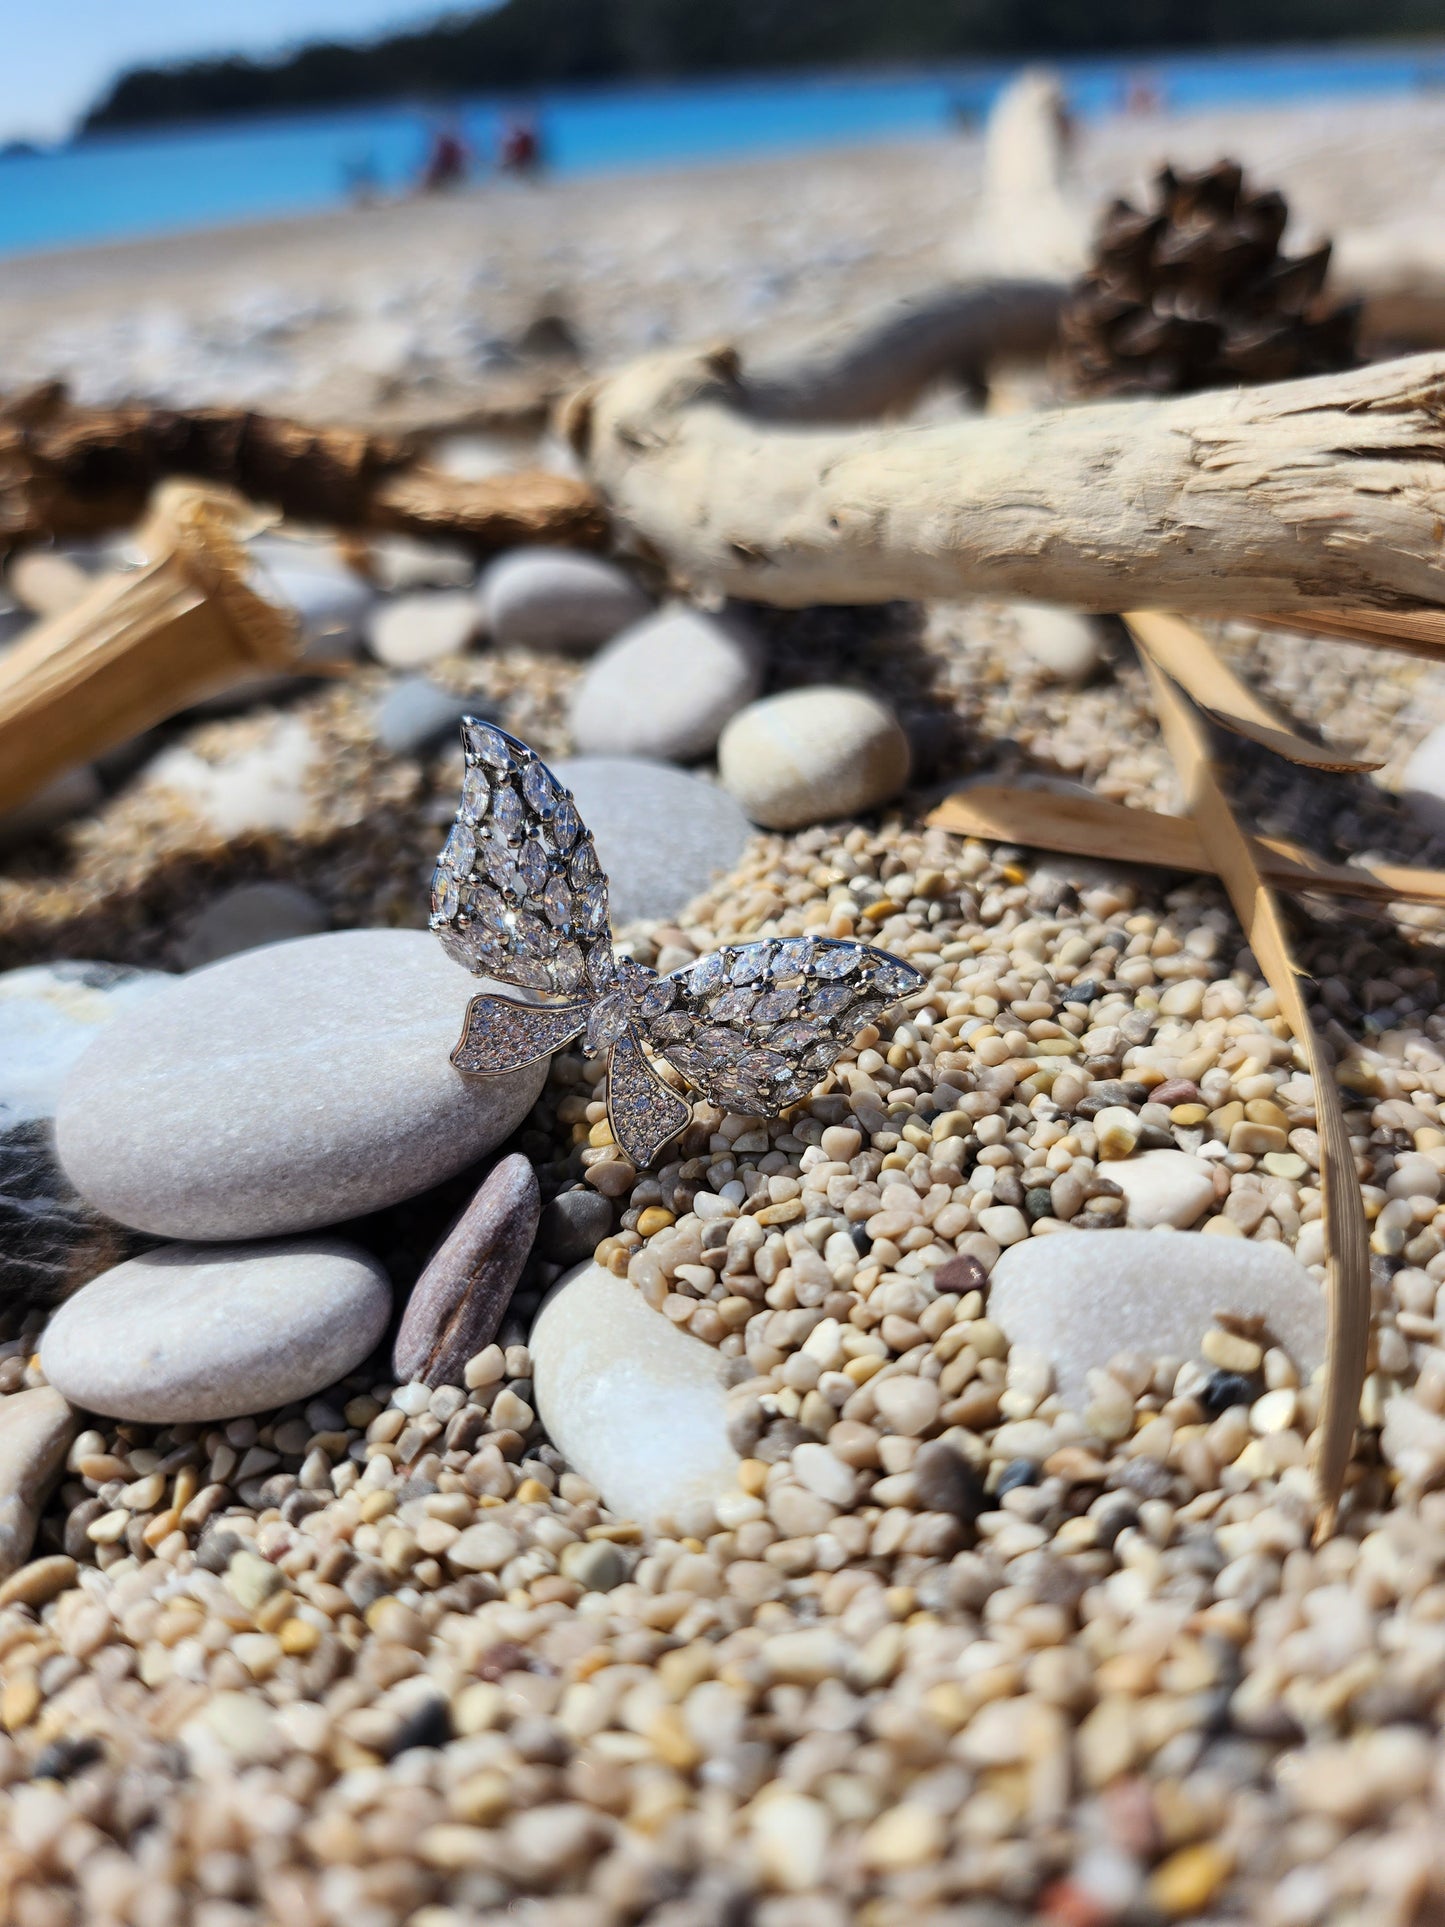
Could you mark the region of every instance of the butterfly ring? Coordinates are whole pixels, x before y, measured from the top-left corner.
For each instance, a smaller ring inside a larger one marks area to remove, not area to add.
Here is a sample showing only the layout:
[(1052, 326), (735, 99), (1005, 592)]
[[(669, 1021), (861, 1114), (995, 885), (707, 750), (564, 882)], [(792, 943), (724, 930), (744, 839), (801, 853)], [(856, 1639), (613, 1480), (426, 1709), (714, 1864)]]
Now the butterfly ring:
[(733, 1113), (772, 1117), (807, 1095), (858, 1031), (926, 981), (919, 971), (880, 949), (840, 939), (787, 938), (728, 945), (665, 977), (612, 948), (607, 881), (572, 796), (531, 748), (492, 725), (469, 717), (462, 724), (465, 768), (458, 811), (433, 875), (431, 925), (450, 954), (472, 971), (542, 995), (536, 1002), (481, 992), (472, 998), (452, 1061), (463, 1073), (496, 1075), (524, 1068), (582, 1036), (588, 1053), (608, 1051), (608, 1117), (614, 1140), (636, 1167), (646, 1166), (690, 1121), (692, 1105), (655, 1070), (650, 1053), (662, 1058), (708, 1102)]

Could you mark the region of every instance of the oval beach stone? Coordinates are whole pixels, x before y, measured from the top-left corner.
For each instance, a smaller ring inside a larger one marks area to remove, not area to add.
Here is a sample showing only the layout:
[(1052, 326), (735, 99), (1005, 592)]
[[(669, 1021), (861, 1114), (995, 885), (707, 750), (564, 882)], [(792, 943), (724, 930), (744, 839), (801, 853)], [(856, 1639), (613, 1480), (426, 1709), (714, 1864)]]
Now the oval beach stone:
[(755, 702), (734, 716), (722, 734), (718, 752), (721, 781), (754, 822), (775, 830), (793, 829), (871, 810), (894, 798), (908, 781), (911, 760), (908, 739), (892, 711), (872, 697), (847, 687), (820, 686), (791, 690)]
[(590, 1261), (560, 1279), (543, 1305), (529, 1338), (536, 1406), (551, 1439), (573, 1467), (597, 1489), (612, 1512), (650, 1527), (674, 1518), (680, 1508), (713, 1501), (735, 1488), (739, 1461), (725, 1434), (726, 1404), (718, 1353), (650, 1309), (632, 1284)]
[(710, 754), (728, 720), (756, 696), (762, 677), (761, 649), (756, 637), (737, 617), (713, 615), (682, 606), (666, 609), (619, 634), (595, 657), (573, 691), (570, 706), (571, 732), (578, 751), (585, 754), (626, 754), (684, 763)]
[(546, 1061), (497, 1077), (465, 1077), (450, 1064), (469, 997), (485, 984), (449, 959), (429, 931), (361, 930), (330, 933), (249, 951), (180, 978), (116, 1019), (77, 1062), (62, 1091), (56, 1128), (62, 1166), (83, 1198), (122, 1223), (171, 1238), (223, 1239), (266, 1236), (334, 1224), (415, 1195), (480, 1158), (506, 1138), (531, 1108), (545, 1078)]
[(579, 812), (594, 836), (598, 858), (608, 878), (613, 928), (639, 918), (665, 919), (675, 915), (719, 875), (735, 866), (754, 832), (735, 800), (714, 784), (669, 765), (641, 758), (600, 756), (563, 759), (554, 765), (556, 775), (572, 790)]
[(616, 565), (595, 555), (540, 546), (509, 552), (492, 563), (481, 580), (480, 597), (486, 623), (497, 643), (588, 652), (649, 612), (649, 599), (629, 576)]
[(988, 1315), (1014, 1343), (1046, 1354), (1054, 1367), (1056, 1385), (1066, 1405), (1078, 1413), (1087, 1400), (1086, 1373), (1125, 1351), (1192, 1360), (1218, 1311), (1263, 1316), (1271, 1339), (1288, 1353), (1306, 1380), (1324, 1357), (1325, 1309), (1323, 1294), (1299, 1260), (1281, 1244), (1163, 1230), (1094, 1232), (1066, 1231), (1021, 1242), (1002, 1252), (989, 1282)]
[(47, 1326), (41, 1345), (42, 1366), (51, 1385), (80, 1407), (112, 1417), (151, 1423), (207, 1421), (268, 1410), (326, 1388), (361, 1362), (379, 1341), (391, 1313), (391, 1290), (385, 1271), (372, 1256), (341, 1240), (311, 1239), (240, 1245), (171, 1245), (143, 1254), (101, 1275), (68, 1300)]

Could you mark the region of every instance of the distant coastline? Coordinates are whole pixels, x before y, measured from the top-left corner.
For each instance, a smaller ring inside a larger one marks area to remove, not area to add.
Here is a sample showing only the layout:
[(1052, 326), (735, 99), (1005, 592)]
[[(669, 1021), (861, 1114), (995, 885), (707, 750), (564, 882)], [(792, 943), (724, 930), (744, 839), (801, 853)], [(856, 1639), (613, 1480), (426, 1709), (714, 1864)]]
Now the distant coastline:
[(1399, 39), (1445, 33), (1443, 0), (1375, 0), (1367, 16), (1353, 0), (1217, 0), (1186, 10), (1166, 0), (992, 0), (887, 0), (790, 0), (786, 7), (759, 6), (754, 0), (507, 0), (493, 9), (448, 15), (429, 26), (358, 42), (315, 41), (267, 60), (238, 56), (141, 67), (122, 73), (83, 118), (78, 134), (402, 101), (435, 101), (580, 84), (694, 79), (779, 69), (1119, 54), (1145, 46), (1152, 52), (1201, 52), (1229, 46)]

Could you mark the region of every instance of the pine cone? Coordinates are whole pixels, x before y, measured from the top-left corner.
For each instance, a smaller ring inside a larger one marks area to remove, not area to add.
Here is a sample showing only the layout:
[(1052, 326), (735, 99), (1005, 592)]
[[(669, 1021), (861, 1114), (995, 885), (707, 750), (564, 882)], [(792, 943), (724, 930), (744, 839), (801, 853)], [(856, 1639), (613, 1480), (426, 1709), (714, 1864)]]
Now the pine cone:
[(1247, 193), (1239, 165), (1223, 161), (1196, 174), (1183, 174), (1167, 167), (1156, 178), (1157, 204), (1143, 213), (1121, 199), (1108, 209), (1097, 233), (1094, 264), (1074, 288), (1060, 322), (1059, 366), (1063, 381), (1077, 393), (1163, 394), (1304, 376), (1357, 366), (1358, 304), (1327, 305), (1320, 295), (1331, 255), (1328, 244), (1295, 258), (1278, 251), (1289, 213), (1278, 192)]

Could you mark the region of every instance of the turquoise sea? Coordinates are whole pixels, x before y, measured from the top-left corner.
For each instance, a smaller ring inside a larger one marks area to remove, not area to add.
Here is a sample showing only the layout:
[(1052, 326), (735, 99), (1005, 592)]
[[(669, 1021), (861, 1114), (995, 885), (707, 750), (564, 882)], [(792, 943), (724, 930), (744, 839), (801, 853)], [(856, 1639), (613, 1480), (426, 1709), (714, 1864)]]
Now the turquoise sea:
[[(0, 153), (0, 255), (318, 210), (339, 203), (358, 174), (390, 193), (415, 179), (437, 111), (424, 103), (250, 119), (96, 137), (42, 153)], [(981, 116), (1017, 62), (878, 72), (755, 76), (664, 86), (617, 86), (544, 92), (521, 102), (492, 98), (448, 104), (478, 154), (491, 154), (503, 119), (518, 108), (537, 118), (551, 166), (560, 173), (636, 169), (934, 133), (961, 117)], [(1144, 84), (1167, 110), (1321, 100), (1348, 94), (1400, 95), (1445, 88), (1445, 43), (1427, 45), (1303, 47), (1049, 62), (1064, 74), (1073, 110), (1086, 117), (1118, 110), (1131, 89)]]

